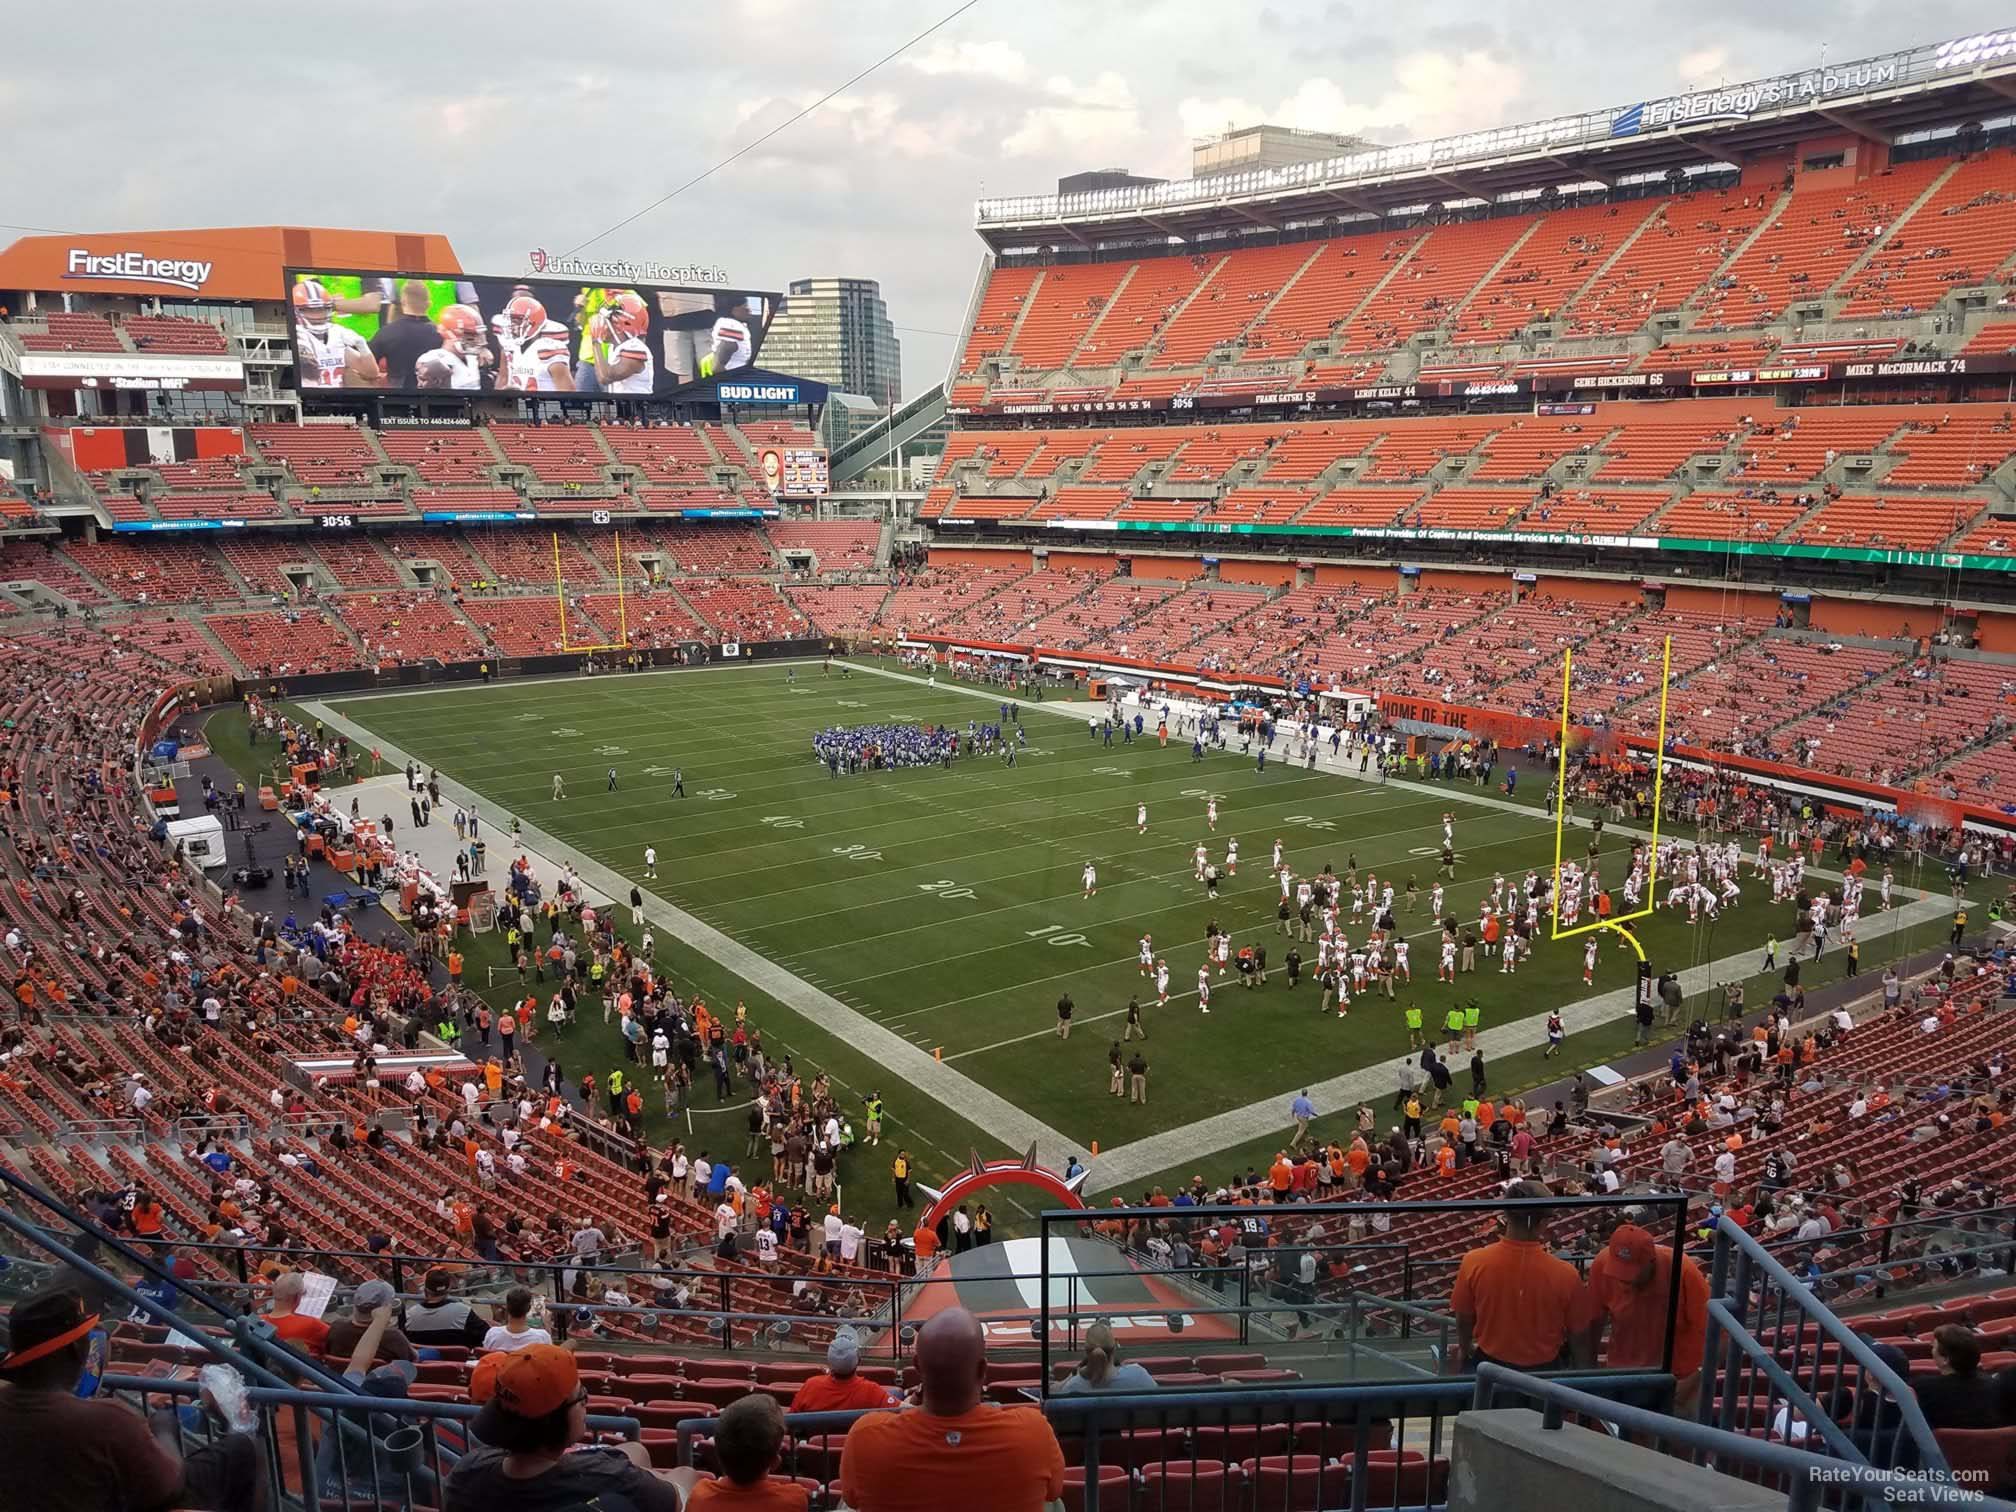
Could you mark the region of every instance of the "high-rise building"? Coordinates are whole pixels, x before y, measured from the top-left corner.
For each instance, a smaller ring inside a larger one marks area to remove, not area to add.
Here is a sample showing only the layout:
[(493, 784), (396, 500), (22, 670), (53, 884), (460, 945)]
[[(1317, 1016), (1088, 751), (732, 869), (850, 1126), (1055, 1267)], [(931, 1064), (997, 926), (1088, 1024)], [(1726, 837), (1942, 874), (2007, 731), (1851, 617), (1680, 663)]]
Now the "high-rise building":
[(847, 278), (814, 278), (791, 281), (785, 306), (772, 322), (762, 348), (761, 365), (770, 370), (816, 379), (834, 389), (867, 396), (881, 403), (900, 393), (902, 379), (900, 346), (876, 280)]

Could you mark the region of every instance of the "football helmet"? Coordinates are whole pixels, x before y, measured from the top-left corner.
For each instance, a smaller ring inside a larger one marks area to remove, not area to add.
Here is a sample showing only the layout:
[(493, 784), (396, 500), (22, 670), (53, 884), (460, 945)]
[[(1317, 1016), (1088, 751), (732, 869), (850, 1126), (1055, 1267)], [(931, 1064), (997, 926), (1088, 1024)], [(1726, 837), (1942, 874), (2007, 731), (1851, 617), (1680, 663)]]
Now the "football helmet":
[(631, 337), (646, 337), (649, 327), (649, 311), (643, 298), (633, 291), (626, 290), (615, 293), (604, 305), (601, 312), (612, 338), (619, 341)]
[(509, 340), (516, 344), (522, 344), (543, 330), (547, 322), (547, 314), (544, 305), (530, 295), (520, 295), (510, 301), (504, 309), (505, 332)]
[(441, 312), (436, 322), (444, 347), (451, 353), (461, 356), (473, 355), (483, 348), (484, 342), (483, 324), (478, 311), (468, 305), (459, 303), (446, 306)]
[(326, 330), (335, 309), (335, 301), (320, 281), (308, 278), (297, 279), (292, 291), (292, 300), (297, 316), (302, 323), (318, 333)]

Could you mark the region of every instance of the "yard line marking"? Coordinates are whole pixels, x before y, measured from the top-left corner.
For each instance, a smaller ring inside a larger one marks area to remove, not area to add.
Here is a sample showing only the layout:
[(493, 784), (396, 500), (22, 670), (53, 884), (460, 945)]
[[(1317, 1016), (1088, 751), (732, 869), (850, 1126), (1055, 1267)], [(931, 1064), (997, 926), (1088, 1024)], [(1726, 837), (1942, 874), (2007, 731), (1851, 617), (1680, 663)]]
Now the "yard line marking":
[[(1185, 1165), (1292, 1126), (1286, 1111), (1293, 1087), (1253, 1103), (1105, 1150), (1092, 1160), (1086, 1194), (1132, 1187), (1158, 1171)], [(1394, 1061), (1388, 1057), (1324, 1081), (1308, 1089), (1322, 1116), (1330, 1119), (1363, 1101), (1382, 1108), (1396, 1088)], [(1635, 984), (1557, 1006), (1569, 1035), (1623, 1018), (1634, 1006)], [(1887, 912), (1862, 916), (1856, 938), (1865, 941), (1948, 916), (1952, 900), (1928, 894)], [(1679, 971), (1682, 990), (1690, 996), (1732, 976), (1749, 977), (1761, 955), (1755, 945), (1728, 956)], [(1477, 1044), (1489, 1061), (1534, 1047), (1545, 1012), (1480, 1030)]]
[[(651, 892), (644, 892), (646, 919), (670, 931), (678, 942), (759, 987), (803, 1017), (880, 1064), (1008, 1148), (1023, 1151), (1035, 1145), (1040, 1160), (1061, 1166), (1065, 1156), (1084, 1145), (930, 1055), (832, 994), (802, 980), (774, 962)], [(525, 844), (556, 861), (571, 861), (588, 885), (613, 898), (627, 895), (628, 879), (521, 818)], [(301, 707), (359, 743), (380, 748), (388, 765), (404, 766), (407, 754), (319, 702)], [(495, 802), (444, 776), (442, 791), (458, 804)]]

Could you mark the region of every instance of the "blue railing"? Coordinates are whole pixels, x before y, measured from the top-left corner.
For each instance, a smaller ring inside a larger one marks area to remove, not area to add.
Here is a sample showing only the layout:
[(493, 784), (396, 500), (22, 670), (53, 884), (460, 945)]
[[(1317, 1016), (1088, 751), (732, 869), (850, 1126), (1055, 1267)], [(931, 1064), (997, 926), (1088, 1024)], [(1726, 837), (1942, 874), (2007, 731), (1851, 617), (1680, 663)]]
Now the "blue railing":
[(1569, 1413), (1610, 1425), (1621, 1434), (1638, 1437), (1725, 1474), (1779, 1488), (1788, 1495), (1788, 1512), (1814, 1512), (1822, 1506), (1913, 1506), (1974, 1509), (1978, 1512), (2008, 1512), (2012, 1504), (1955, 1484), (1943, 1467), (1937, 1471), (1905, 1472), (1839, 1459), (1654, 1412), (1588, 1391), (1569, 1381), (1543, 1379), (1487, 1363), (1478, 1369), (1473, 1405), (1481, 1411), (1507, 1405), (1506, 1397), (1540, 1401), (1544, 1430), (1560, 1431)]
[(1702, 1392), (1700, 1414), (1724, 1431), (1744, 1433), (1762, 1430), (1783, 1439), (1816, 1437), (1830, 1453), (1856, 1466), (1875, 1469), (1906, 1469), (1944, 1476), (1948, 1465), (1910, 1384), (1751, 1235), (1728, 1224), (1716, 1226), (1702, 1379), (1720, 1390)]
[[(1259, 1392), (1236, 1390), (1054, 1396), (1041, 1404), (1066, 1456), (1067, 1500), (1091, 1512), (1208, 1504), (1205, 1488), (1217, 1488), (1226, 1507), (1264, 1506), (1391, 1509), (1438, 1504), (1445, 1500), (1453, 1420), (1475, 1400), (1470, 1378), (1451, 1378), (1358, 1386), (1290, 1387)], [(807, 1475), (830, 1485), (840, 1478), (835, 1441), (865, 1412), (786, 1414), (787, 1442), (779, 1475)], [(1670, 1403), (1673, 1381), (1665, 1374), (1613, 1372), (1569, 1377), (1604, 1401), (1650, 1408)], [(676, 1432), (681, 1465), (702, 1465), (702, 1441), (718, 1428), (718, 1416), (681, 1421)]]
[[(187, 1465), (235, 1456), (250, 1464), (254, 1455), (266, 1486), (265, 1506), (284, 1507), (318, 1495), (324, 1512), (335, 1506), (346, 1512), (440, 1505), (439, 1486), (469, 1445), (466, 1425), (480, 1413), (476, 1405), (255, 1386), (246, 1393), (258, 1430), (234, 1433), (200, 1406), (200, 1382), (114, 1375), (103, 1378), (99, 1395), (132, 1403), (177, 1447)], [(636, 1441), (642, 1433), (637, 1418), (596, 1413), (586, 1420), (591, 1433)]]

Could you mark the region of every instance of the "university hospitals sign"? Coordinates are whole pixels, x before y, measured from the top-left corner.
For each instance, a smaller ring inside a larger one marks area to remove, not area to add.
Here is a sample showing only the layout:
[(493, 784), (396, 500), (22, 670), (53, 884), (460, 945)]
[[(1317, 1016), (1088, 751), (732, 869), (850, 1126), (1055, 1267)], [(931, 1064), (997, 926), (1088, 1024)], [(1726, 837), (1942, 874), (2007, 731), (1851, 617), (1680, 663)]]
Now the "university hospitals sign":
[(681, 265), (623, 260), (590, 260), (550, 254), (545, 248), (534, 248), (526, 255), (531, 271), (540, 276), (559, 278), (576, 278), (619, 284), (653, 283), (724, 286), (729, 282), (725, 268), (705, 265)]

